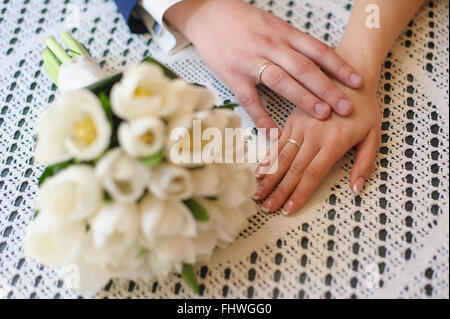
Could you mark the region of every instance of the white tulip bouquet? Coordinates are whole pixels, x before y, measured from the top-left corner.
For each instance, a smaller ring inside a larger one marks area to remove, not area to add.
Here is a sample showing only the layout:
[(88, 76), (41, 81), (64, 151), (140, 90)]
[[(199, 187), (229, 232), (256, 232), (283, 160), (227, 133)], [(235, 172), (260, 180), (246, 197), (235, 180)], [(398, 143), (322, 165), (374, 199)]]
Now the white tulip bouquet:
[[(251, 197), (257, 184), (252, 169), (247, 163), (220, 163), (204, 157), (200, 162), (185, 161), (185, 156), (195, 156), (198, 151), (190, 145), (194, 120), (201, 121), (201, 130), (216, 128), (222, 132), (227, 128), (240, 128), (240, 116), (230, 109), (234, 105), (214, 106), (214, 95), (204, 87), (188, 83), (180, 79), (170, 70), (151, 58), (121, 74), (108, 77), (90, 56), (85, 47), (67, 33), (60, 35), (68, 50), (64, 49), (51, 37), (46, 40), (47, 46), (44, 52), (45, 69), (63, 93), (42, 114), (38, 122), (35, 161), (47, 166), (39, 180), (36, 215), (27, 230), (24, 242), (25, 254), (48, 266), (76, 265), (79, 273), (79, 290), (94, 292), (104, 287), (111, 278), (120, 277), (135, 280), (162, 279), (173, 271), (180, 273), (190, 287), (199, 292), (193, 265), (198, 262), (207, 262), (215, 248), (230, 244), (246, 226), (247, 219), (257, 211)], [(174, 161), (170, 153), (182, 149), (184, 154), (181, 161)], [(183, 128), (176, 141), (171, 139), (171, 132)], [(200, 152), (206, 147), (202, 142)]]

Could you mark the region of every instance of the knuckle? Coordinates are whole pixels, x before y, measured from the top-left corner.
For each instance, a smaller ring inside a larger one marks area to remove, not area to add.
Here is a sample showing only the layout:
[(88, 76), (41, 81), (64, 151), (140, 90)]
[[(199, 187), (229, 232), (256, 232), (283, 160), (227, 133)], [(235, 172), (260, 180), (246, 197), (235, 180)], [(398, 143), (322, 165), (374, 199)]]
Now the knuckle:
[(337, 65), (336, 72), (339, 73), (341, 72), (346, 65), (346, 64), (343, 60), (339, 60), (341, 61), (337, 63), (340, 63)]
[(331, 97), (335, 96), (339, 93), (338, 89), (334, 86), (332, 85), (330, 85), (324, 89), (322, 95), (323, 98), (326, 99), (330, 98)]
[(283, 165), (288, 165), (290, 161), (290, 157), (289, 153), (285, 150), (282, 150), (279, 155), (278, 160), (279, 158), (279, 163)]
[(290, 169), (293, 175), (299, 175), (303, 173), (305, 165), (304, 164), (302, 160), (295, 160), (292, 164)]
[(236, 75), (240, 74), (241, 72), (240, 66), (238, 64), (234, 63), (228, 63), (224, 65), (225, 71), (227, 74)]
[(316, 44), (316, 50), (318, 57), (323, 57), (327, 55), (330, 51), (330, 47), (324, 43), (320, 41), (319, 40)]
[(305, 173), (305, 177), (309, 179), (315, 179), (315, 180), (319, 179), (320, 175), (320, 168), (316, 166), (318, 165), (312, 164), (306, 169)]
[(255, 34), (253, 37), (256, 45), (260, 47), (266, 48), (273, 48), (274, 46), (274, 40), (269, 37), (269, 36), (262, 34)]
[(306, 132), (318, 132), (322, 129), (322, 125), (323, 125), (322, 121), (316, 119), (312, 119), (312, 117), (306, 124)]
[(265, 186), (264, 187), (264, 193), (269, 194), (272, 190), (274, 185), (276, 185), (278, 181), (278, 176), (277, 178), (276, 174), (268, 174), (270, 175), (266, 175), (264, 179), (262, 180), (261, 185)]
[(266, 72), (266, 79), (264, 79), (265, 84), (266, 84), (270, 87), (277, 87), (282, 81), (284, 77), (284, 76), (283, 72), (274, 67), (268, 67), (265, 72)]
[(331, 145), (339, 145), (342, 138), (346, 139), (340, 130), (336, 130), (335, 132), (330, 135), (328, 139), (328, 143)]
[(307, 59), (305, 59), (305, 60), (297, 64), (296, 68), (294, 72), (296, 77), (299, 77), (315, 69), (316, 66), (315, 65), (311, 60)]
[(244, 108), (247, 108), (253, 105), (255, 100), (254, 97), (250, 94), (246, 92), (238, 92), (236, 95), (236, 97)]
[(282, 202), (284, 199), (287, 193), (287, 189), (283, 186), (280, 184), (276, 189), (272, 195), (272, 199), (273, 197), (275, 201), (275, 203), (277, 207), (282, 204)]

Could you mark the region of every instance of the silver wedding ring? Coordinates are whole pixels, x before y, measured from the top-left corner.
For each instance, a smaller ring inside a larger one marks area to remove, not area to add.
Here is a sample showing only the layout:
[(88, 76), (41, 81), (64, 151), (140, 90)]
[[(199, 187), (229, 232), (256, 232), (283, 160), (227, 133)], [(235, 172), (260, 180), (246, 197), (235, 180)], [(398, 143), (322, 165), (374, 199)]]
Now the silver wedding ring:
[(259, 72), (258, 70), (257, 80), (257, 84), (258, 84), (262, 83), (261, 78), (263, 72), (268, 66), (273, 65), (275, 64), (272, 62), (268, 62), (266, 63), (260, 67)]
[(291, 143), (295, 145), (299, 148), (302, 146), (297, 142), (297, 141), (292, 138), (290, 138), (286, 141), (289, 143)]

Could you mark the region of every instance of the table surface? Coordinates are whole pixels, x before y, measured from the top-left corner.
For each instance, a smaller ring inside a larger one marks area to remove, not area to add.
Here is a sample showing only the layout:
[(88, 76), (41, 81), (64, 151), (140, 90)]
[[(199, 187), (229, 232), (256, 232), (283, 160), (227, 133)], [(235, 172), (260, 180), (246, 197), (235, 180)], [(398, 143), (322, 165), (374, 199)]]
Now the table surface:
[[(201, 286), (201, 297), (286, 298), (449, 298), (449, 228), (448, 203), (449, 197), (448, 60), (449, 4), (447, 0), (438, 0), (426, 4), (401, 36), (384, 64), (379, 90), (379, 100), (383, 115), (382, 142), (376, 161), (376, 167), (369, 179), (364, 194), (355, 197), (347, 186), (354, 153), (350, 152), (341, 159), (307, 205), (297, 215), (287, 218), (278, 213), (269, 215), (260, 212), (249, 220), (249, 226), (232, 245), (225, 249), (217, 249), (210, 262), (196, 266)], [(38, 177), (44, 168), (32, 163), (36, 117), (59, 94), (43, 70), (41, 55), (45, 37), (70, 29), (88, 48), (105, 69), (113, 73), (150, 55), (164, 62), (189, 81), (203, 84), (215, 91), (218, 100), (234, 99), (233, 94), (207, 70), (195, 50), (191, 47), (173, 56), (165, 56), (149, 35), (132, 35), (111, 1), (73, 0), (67, 5), (62, 1), (3, 1), (0, 5), (0, 165), (0, 298), (76, 298), (79, 294), (66, 288), (59, 278), (59, 269), (42, 267), (34, 261), (25, 259), (21, 248), (24, 232), (32, 217)], [(351, 8), (352, 0), (327, 0), (319, 1), (257, 0), (252, 2), (331, 45), (336, 45), (342, 35)], [(179, 275), (171, 275), (167, 280), (156, 282), (133, 282), (113, 279), (96, 297), (198, 297), (185, 287)], [(259, 89), (262, 100), (281, 127), (293, 106), (263, 87)], [(251, 128), (252, 124), (242, 109), (237, 110), (245, 116), (245, 125)]]

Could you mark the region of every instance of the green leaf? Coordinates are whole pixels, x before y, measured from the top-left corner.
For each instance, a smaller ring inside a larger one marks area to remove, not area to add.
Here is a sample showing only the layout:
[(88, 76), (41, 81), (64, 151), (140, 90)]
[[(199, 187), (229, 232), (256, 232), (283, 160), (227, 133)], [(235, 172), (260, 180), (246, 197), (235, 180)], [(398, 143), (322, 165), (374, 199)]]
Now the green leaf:
[(161, 150), (159, 152), (147, 158), (139, 158), (138, 161), (145, 165), (150, 166), (148, 167), (153, 167), (157, 165), (163, 161), (164, 159), (164, 152), (165, 151)]
[(113, 200), (107, 191), (103, 191), (103, 200), (107, 203), (109, 203), (113, 201)]
[(36, 216), (40, 213), (39, 209), (35, 209), (34, 212), (33, 218), (38, 217)]
[(182, 277), (188, 286), (192, 288), (193, 289), (195, 293), (199, 294), (200, 291), (196, 276), (194, 271), (192, 265), (187, 264), (183, 264), (183, 267), (181, 273)]
[(163, 71), (166, 76), (172, 79), (176, 79), (180, 77), (179, 76), (171, 70), (164, 65), (158, 61), (150, 57), (146, 57), (143, 61), (155, 64), (159, 66)]
[[(110, 142), (108, 149), (113, 148), (119, 145), (118, 140), (117, 131), (118, 133), (118, 128), (122, 120), (113, 113), (111, 106), (110, 99), (108, 96), (107, 92), (103, 91), (102, 91), (98, 93), (98, 96), (101, 102), (102, 106), (109, 121), (112, 129), (112, 132)], [(94, 160), (94, 164), (101, 158), (104, 154), (103, 154)]]
[(97, 94), (102, 91), (109, 92), (114, 84), (121, 80), (121, 79), (123, 75), (122, 73), (119, 73), (101, 80), (85, 88), (96, 94)]
[(239, 104), (233, 103), (228, 103), (218, 106), (214, 106), (214, 109), (227, 109), (234, 110), (235, 107), (239, 106)]
[(59, 172), (60, 171), (66, 168), (74, 163), (72, 159), (68, 161), (52, 165), (47, 167), (39, 178), (38, 181), (38, 185), (40, 186), (47, 178), (52, 176)]
[(111, 125), (113, 124), (113, 114), (112, 109), (110, 104), (110, 100), (107, 94), (103, 91), (99, 93), (98, 96), (101, 102), (103, 108), (109, 120)]
[(189, 208), (195, 219), (201, 221), (205, 221), (209, 220), (209, 215), (207, 211), (199, 202), (192, 198), (185, 200), (182, 202)]
[(136, 257), (137, 259), (141, 257), (149, 252), (149, 250), (145, 248), (141, 248), (138, 253)]
[(206, 166), (204, 165), (201, 165), (197, 166), (187, 167), (188, 170), (193, 171), (197, 170), (202, 169)]

